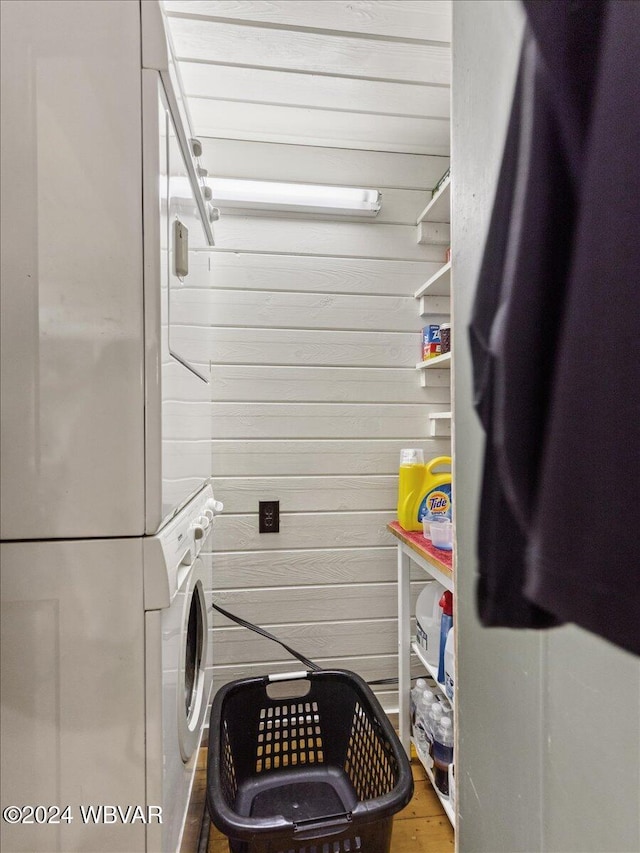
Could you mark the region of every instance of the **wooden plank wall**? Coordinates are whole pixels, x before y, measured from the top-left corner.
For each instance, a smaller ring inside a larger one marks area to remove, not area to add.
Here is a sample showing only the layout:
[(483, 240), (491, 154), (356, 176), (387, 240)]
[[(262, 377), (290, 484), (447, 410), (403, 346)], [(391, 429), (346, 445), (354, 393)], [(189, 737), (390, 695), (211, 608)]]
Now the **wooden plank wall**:
[[(382, 190), (382, 210), (375, 220), (295, 217), (290, 214), (224, 216), (215, 226), (216, 252), (202, 254), (176, 310), (199, 320), (178, 326), (177, 335), (192, 358), (212, 371), (210, 404), (175, 403), (191, 407), (193, 437), (208, 421), (215, 493), (226, 504), (213, 536), (214, 596), (222, 606), (263, 625), (322, 665), (352, 668), (369, 679), (396, 676), (396, 562), (394, 542), (384, 526), (394, 518), (399, 450), (406, 446), (421, 446), (429, 456), (449, 452), (448, 439), (429, 439), (428, 412), (449, 408), (449, 386), (422, 388), (414, 365), (420, 357), (420, 320), (413, 293), (443, 262), (443, 246), (417, 245), (415, 220), (448, 163), (449, 3), (434, 2), (192, 2), (166, 1), (175, 51), (195, 129), (204, 144), (203, 161), (212, 176), (370, 187)], [(244, 675), (297, 668), (279, 647), (214, 615), (216, 685)], [(280, 533), (258, 534), (258, 501), (280, 500)], [(178, 446), (184, 472), (184, 455), (201, 458), (203, 444), (184, 435)], [(395, 690), (383, 687), (378, 694), (387, 708), (398, 707)], [(413, 591), (415, 597), (424, 581), (417, 574)]]

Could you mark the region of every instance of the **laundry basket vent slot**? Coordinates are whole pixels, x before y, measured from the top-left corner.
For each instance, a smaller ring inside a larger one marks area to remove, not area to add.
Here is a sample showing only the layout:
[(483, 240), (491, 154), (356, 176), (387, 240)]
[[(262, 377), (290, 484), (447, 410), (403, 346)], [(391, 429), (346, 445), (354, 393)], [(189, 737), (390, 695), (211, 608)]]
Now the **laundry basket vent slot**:
[(398, 777), (398, 770), (390, 744), (387, 744), (374, 727), (368, 716), (359, 703), (356, 703), (353, 717), (351, 733), (347, 749), (345, 769), (360, 801), (377, 798), (392, 790)]
[(255, 769), (257, 773), (277, 769), (324, 762), (323, 741), (317, 702), (308, 702), (261, 708), (257, 737)]
[(223, 791), (228, 804), (230, 805), (234, 803), (238, 789), (236, 776), (233, 759), (233, 755), (230, 742), (227, 723), (225, 720), (222, 727), (222, 749), (221, 778)]

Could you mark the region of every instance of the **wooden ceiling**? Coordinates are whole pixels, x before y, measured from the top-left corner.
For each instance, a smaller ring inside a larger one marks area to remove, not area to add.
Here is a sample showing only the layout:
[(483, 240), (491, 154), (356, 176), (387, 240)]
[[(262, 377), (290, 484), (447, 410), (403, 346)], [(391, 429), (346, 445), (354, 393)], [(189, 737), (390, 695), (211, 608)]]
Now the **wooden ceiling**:
[(195, 134), (206, 137), (418, 154), (449, 155), (451, 0), (164, 0), (175, 54)]

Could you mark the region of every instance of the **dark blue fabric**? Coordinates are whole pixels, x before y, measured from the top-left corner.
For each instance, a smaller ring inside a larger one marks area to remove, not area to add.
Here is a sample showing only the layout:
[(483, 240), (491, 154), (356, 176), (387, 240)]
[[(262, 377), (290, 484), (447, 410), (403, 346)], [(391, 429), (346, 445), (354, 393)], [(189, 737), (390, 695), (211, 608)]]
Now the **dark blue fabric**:
[(478, 535), (479, 573), (477, 601), (480, 618), (485, 625), (507, 627), (547, 627), (557, 622), (552, 615), (539, 608), (522, 595), (525, 578), (524, 558), (526, 546), (526, 538), (507, 499), (503, 483), (497, 472), (498, 462), (493, 442), (495, 413), (494, 409), (496, 360), (491, 350), (491, 335), (495, 317), (501, 303), (505, 258), (508, 248), (515, 176), (519, 152), (523, 64), (521, 59), (502, 162), (500, 179), (497, 188), (470, 331), (474, 379), (474, 404), (488, 437), (485, 452)]
[(480, 515), (478, 609), (484, 624), (535, 628), (571, 621), (640, 654), (640, 3), (619, 0), (579, 2), (524, 0), (528, 26), (509, 129), (470, 330), (477, 406), (487, 437)]

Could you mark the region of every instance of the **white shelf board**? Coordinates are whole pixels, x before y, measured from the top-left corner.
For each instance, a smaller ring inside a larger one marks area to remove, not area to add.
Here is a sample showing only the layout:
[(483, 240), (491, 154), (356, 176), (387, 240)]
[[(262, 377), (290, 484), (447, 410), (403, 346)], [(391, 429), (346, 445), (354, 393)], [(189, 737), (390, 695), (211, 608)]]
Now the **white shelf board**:
[(416, 369), (420, 370), (431, 369), (449, 369), (451, 361), (451, 351), (442, 355), (420, 362), (416, 363)]
[(446, 694), (444, 686), (437, 679), (438, 671), (438, 667), (431, 664), (426, 658), (424, 651), (415, 640), (412, 644), (412, 650), (416, 655), (435, 683), (436, 688), (441, 695), (446, 705), (453, 710), (452, 704), (449, 698)]
[(428, 762), (413, 737), (410, 738), (413, 744), (418, 758), (423, 766), (428, 777), (436, 793), (450, 822), (455, 830), (455, 813), (449, 798), (444, 796), (436, 786), (432, 770)]
[(429, 414), (429, 418), (433, 420), (451, 420), (452, 414), (450, 410), (445, 412), (436, 412)]
[(450, 296), (451, 282), (451, 262), (449, 261), (444, 265), (416, 291), (414, 295), (416, 299), (426, 295), (433, 296)]
[(429, 203), (421, 213), (418, 218), (416, 224), (418, 225), (422, 222), (431, 222), (450, 223), (450, 189), (451, 179), (449, 176), (443, 184), (438, 193)]

